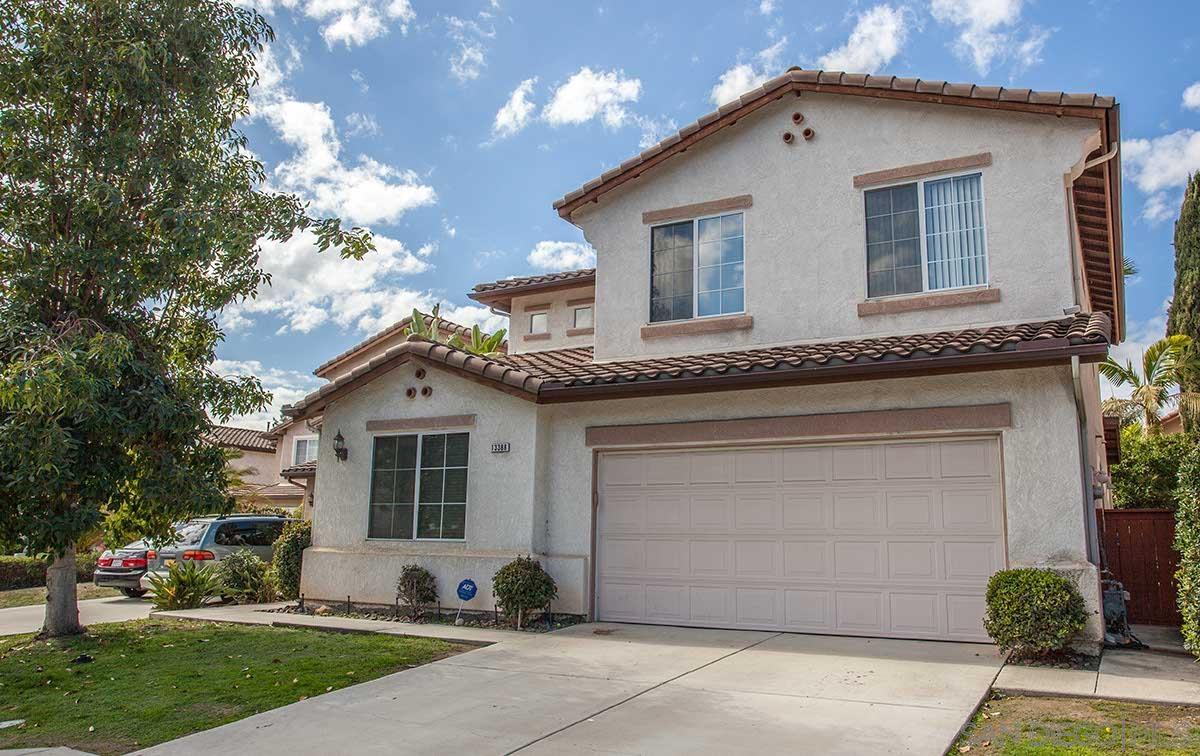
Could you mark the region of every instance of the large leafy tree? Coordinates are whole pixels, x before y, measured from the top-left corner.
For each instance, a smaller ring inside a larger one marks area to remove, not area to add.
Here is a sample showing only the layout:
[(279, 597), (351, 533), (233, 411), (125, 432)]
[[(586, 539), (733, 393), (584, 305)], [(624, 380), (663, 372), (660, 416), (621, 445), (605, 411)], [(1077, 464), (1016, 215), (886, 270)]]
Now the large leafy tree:
[[(1174, 285), (1174, 292), (1167, 324), (1167, 333), (1188, 335), (1193, 340), (1193, 351), (1200, 342), (1200, 172), (1191, 176), (1186, 187), (1179, 217), (1176, 222), (1174, 237), (1176, 275)], [(1183, 387), (1189, 392), (1200, 392), (1200, 374), (1184, 377)], [(1185, 424), (1190, 431), (1199, 418), (1197, 413), (1185, 407), (1182, 413)]]
[(1181, 383), (1196, 372), (1197, 368), (1193, 354), (1192, 341), (1187, 335), (1171, 335), (1152, 344), (1143, 352), (1140, 370), (1131, 360), (1123, 364), (1110, 357), (1098, 366), (1101, 374), (1116, 386), (1130, 389), (1130, 398), (1112, 397), (1104, 401), (1103, 408), (1106, 413), (1118, 415), (1126, 422), (1139, 422), (1148, 434), (1159, 433), (1162, 411), (1178, 405), (1182, 410), (1193, 412), (1200, 408), (1200, 394), (1181, 389)]
[(57, 635), (80, 632), (74, 586), (74, 540), (104, 520), (113, 540), (136, 536), (168, 537), (173, 521), (227, 507), (225, 456), (205, 438), (211, 421), (262, 407), (269, 398), (256, 380), (220, 377), (209, 368), (222, 335), (216, 315), (225, 306), (252, 296), (269, 278), (259, 265), (259, 240), (283, 240), (307, 228), (320, 247), (358, 258), (371, 248), (370, 236), (360, 229), (344, 230), (336, 219), (313, 219), (297, 197), (263, 190), (264, 172), (234, 124), (247, 114), (256, 58), (273, 34), (259, 13), (214, 0), (0, 0), (0, 240), (0, 539), (19, 538), (30, 550), (52, 554), (44, 634)]

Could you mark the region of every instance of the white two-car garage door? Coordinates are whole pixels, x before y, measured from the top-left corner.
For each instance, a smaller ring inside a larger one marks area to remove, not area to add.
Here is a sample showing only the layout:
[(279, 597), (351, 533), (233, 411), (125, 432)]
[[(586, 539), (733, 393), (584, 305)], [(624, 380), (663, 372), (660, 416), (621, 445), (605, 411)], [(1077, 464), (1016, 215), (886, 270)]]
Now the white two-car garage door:
[(896, 637), (987, 641), (981, 622), (988, 576), (1005, 566), (1004, 528), (998, 439), (982, 438), (652, 452), (607, 452), (600, 456), (598, 483), (596, 617), (612, 621)]

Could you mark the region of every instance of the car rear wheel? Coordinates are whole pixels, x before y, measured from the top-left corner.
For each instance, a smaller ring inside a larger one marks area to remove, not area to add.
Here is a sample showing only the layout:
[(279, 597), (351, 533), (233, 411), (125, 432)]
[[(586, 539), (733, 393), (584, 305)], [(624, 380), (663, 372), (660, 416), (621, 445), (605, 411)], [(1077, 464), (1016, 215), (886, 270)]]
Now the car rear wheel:
[(147, 589), (137, 588), (121, 588), (122, 592), (128, 597), (133, 598), (142, 598), (148, 591)]

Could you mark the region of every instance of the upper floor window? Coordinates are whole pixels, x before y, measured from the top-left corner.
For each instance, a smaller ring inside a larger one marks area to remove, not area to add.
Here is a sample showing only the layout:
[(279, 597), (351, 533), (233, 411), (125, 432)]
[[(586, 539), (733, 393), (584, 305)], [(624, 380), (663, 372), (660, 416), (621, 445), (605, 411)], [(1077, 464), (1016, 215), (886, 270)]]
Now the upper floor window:
[(315, 435), (305, 437), (297, 437), (294, 441), (293, 465), (297, 465), (317, 460), (318, 451), (318, 439)]
[(591, 306), (583, 306), (574, 308), (573, 319), (573, 328), (589, 328), (593, 327), (593, 311)]
[(868, 282), (868, 297), (879, 297), (938, 290), (986, 285), (988, 279), (981, 173), (930, 180), (865, 191), (865, 201)]
[(744, 225), (742, 212), (686, 221), (653, 227), (651, 231), (651, 323), (744, 312)]
[(548, 312), (530, 313), (530, 322), (529, 333), (533, 334), (540, 333), (544, 333), (548, 332)]
[(369, 538), (459, 540), (464, 539), (469, 447), (469, 433), (432, 433), (411, 435), (379, 436), (374, 439), (370, 491)]

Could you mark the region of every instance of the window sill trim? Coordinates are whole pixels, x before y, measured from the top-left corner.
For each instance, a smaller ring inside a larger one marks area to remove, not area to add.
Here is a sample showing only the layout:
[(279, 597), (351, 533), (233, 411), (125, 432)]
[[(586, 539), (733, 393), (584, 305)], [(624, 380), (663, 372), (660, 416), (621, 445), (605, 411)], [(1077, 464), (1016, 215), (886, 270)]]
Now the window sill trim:
[(1001, 301), (1001, 291), (997, 288), (978, 288), (974, 289), (918, 294), (909, 296), (861, 301), (857, 305), (857, 313), (859, 317), (868, 317), (878, 315), (886, 315), (941, 308), (993, 303)]
[(569, 337), (586, 336), (594, 334), (594, 327), (582, 327), (578, 328), (573, 328), (567, 329), (566, 334)]
[(548, 340), (551, 335), (549, 332), (539, 332), (535, 333), (527, 333), (522, 336), (522, 341), (535, 341)]
[(710, 317), (660, 323), (648, 324), (641, 327), (640, 334), (642, 339), (696, 335), (748, 330), (753, 327), (753, 316), (746, 314)]

